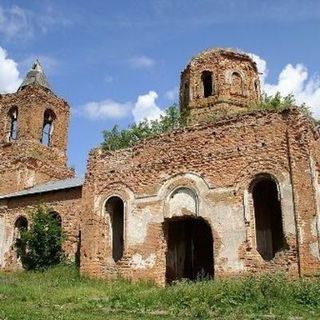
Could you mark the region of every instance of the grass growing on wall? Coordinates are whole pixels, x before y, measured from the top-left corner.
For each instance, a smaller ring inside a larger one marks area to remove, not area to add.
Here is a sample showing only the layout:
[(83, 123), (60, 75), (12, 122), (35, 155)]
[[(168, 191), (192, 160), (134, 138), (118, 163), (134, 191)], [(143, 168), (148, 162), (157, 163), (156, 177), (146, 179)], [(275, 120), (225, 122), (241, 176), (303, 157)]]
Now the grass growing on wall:
[(112, 281), (91, 280), (84, 278), (80, 278), (75, 268), (68, 266), (59, 266), (44, 272), (23, 272), (11, 274), (0, 273), (0, 319), (11, 320), (15, 319), (28, 320), (50, 320), (117, 319), (212, 319), (289, 319), (293, 320), (306, 319), (320, 319), (320, 279), (286, 280), (283, 275), (265, 275), (258, 278), (249, 277), (240, 279), (205, 281), (195, 283), (181, 282), (175, 285), (164, 288), (159, 288), (149, 283), (140, 283), (132, 284), (124, 280)]

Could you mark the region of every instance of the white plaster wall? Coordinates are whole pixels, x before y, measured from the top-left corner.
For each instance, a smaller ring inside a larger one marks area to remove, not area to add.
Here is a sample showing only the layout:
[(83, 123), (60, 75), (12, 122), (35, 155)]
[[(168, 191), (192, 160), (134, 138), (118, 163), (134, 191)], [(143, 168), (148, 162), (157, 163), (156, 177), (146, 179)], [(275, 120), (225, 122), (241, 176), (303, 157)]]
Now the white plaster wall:
[(297, 234), (296, 233), (296, 228), (294, 212), (293, 196), (290, 175), (286, 174), (282, 180), (283, 181), (279, 182), (281, 198), (283, 226), (283, 230), (285, 235), (288, 236)]

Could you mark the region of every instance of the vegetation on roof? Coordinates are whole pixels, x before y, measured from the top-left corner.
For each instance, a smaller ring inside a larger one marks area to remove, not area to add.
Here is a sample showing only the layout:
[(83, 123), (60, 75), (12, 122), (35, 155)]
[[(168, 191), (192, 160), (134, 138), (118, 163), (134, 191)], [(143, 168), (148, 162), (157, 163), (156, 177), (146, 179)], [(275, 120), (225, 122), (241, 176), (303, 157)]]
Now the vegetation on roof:
[(178, 106), (174, 104), (166, 109), (159, 119), (150, 121), (144, 120), (138, 123), (134, 123), (130, 125), (127, 129), (120, 129), (118, 125), (114, 125), (111, 130), (104, 130), (103, 133), (104, 140), (101, 145), (103, 150), (107, 150), (111, 151), (125, 148), (132, 147), (140, 141), (144, 139), (156, 136), (182, 127), (186, 125), (186, 118), (179, 111)]
[[(147, 138), (157, 136), (163, 133), (167, 133), (176, 129), (184, 127), (187, 125), (187, 115), (179, 112), (179, 107), (175, 104), (166, 109), (163, 115), (157, 120), (147, 121), (149, 120), (144, 120), (138, 123), (134, 123), (125, 129), (120, 129), (118, 125), (114, 125), (112, 129), (103, 131), (103, 137), (104, 139), (101, 145), (102, 149), (106, 151), (112, 151), (130, 147), (132, 147), (140, 141)], [(312, 119), (313, 119), (316, 125), (320, 124), (320, 121), (315, 120), (312, 116), (310, 109), (306, 104), (298, 105), (295, 100), (294, 95), (290, 94), (286, 96), (282, 96), (279, 92), (274, 95), (269, 95), (263, 94), (260, 102), (253, 104), (249, 107), (249, 112), (257, 110), (269, 110), (280, 111), (294, 107), (300, 108), (302, 112)], [(218, 112), (208, 115), (207, 122), (217, 122), (228, 115), (224, 112)]]

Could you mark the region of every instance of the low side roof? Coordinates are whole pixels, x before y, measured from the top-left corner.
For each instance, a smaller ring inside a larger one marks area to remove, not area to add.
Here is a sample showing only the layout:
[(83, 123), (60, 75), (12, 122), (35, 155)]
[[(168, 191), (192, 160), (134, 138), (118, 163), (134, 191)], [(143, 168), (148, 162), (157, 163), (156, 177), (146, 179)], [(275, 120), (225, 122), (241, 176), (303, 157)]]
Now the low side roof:
[(84, 182), (84, 177), (74, 177), (76, 178), (71, 178), (63, 180), (59, 180), (37, 185), (33, 187), (20, 191), (15, 192), (10, 194), (0, 195), (0, 200), (10, 198), (22, 196), (30, 195), (47, 192), (73, 188), (82, 186)]

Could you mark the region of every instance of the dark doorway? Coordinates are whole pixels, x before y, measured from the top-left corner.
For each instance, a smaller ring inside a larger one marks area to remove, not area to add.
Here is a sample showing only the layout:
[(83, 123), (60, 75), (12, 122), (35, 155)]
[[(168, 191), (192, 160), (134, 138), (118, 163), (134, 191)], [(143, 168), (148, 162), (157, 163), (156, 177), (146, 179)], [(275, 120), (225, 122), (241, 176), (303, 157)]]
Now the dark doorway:
[(282, 224), (282, 220), (281, 205), (276, 183), (272, 179), (264, 178), (258, 180), (254, 185), (252, 193), (253, 194), (254, 208), (255, 213), (256, 235), (257, 249), (263, 258), (263, 259), (268, 261), (274, 258), (275, 254), (279, 251), (283, 249), (285, 243)]
[(167, 235), (166, 273), (166, 281), (169, 283), (173, 281), (185, 278), (192, 280), (203, 278), (213, 277), (214, 273), (213, 244), (213, 239), (210, 226), (202, 219), (190, 218), (185, 218), (183, 219), (170, 219), (165, 222), (165, 228)]
[(119, 197), (113, 196), (107, 201), (106, 206), (106, 210), (109, 214), (111, 223), (112, 241), (112, 256), (115, 262), (119, 260), (123, 257), (124, 245), (124, 205), (123, 201)]

